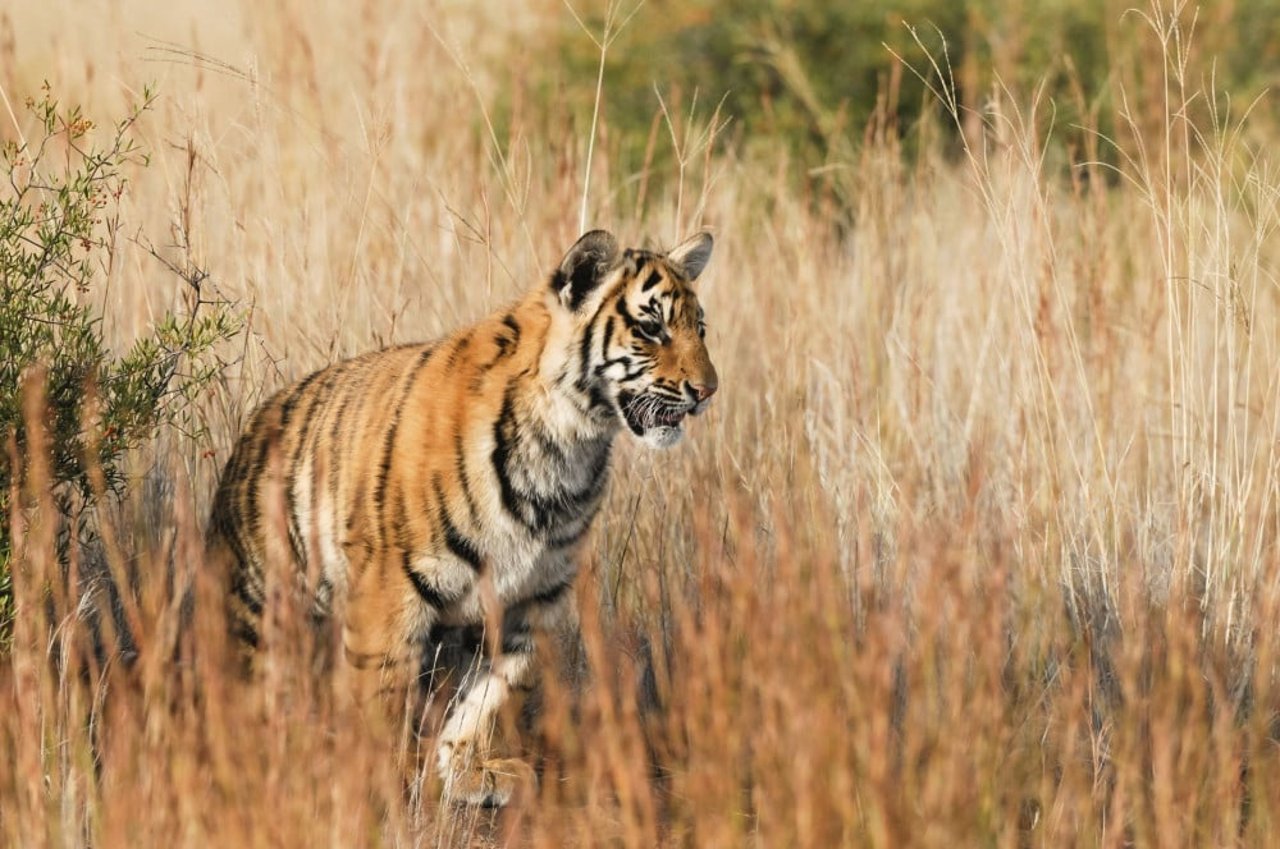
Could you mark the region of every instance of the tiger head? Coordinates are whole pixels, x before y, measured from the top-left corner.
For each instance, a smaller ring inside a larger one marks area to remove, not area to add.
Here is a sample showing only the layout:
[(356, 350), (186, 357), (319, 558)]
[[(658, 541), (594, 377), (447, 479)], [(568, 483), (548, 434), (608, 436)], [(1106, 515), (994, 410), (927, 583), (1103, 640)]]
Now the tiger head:
[(712, 237), (703, 231), (665, 253), (633, 249), (620, 251), (615, 237), (598, 229), (582, 236), (566, 255), (551, 279), (551, 289), (560, 311), (571, 319), (575, 386), (587, 399), (593, 414), (623, 425), (647, 445), (667, 448), (681, 439), (685, 416), (701, 414), (718, 388), (718, 378), (705, 344), (705, 320), (692, 285), (707, 266), (713, 247)]

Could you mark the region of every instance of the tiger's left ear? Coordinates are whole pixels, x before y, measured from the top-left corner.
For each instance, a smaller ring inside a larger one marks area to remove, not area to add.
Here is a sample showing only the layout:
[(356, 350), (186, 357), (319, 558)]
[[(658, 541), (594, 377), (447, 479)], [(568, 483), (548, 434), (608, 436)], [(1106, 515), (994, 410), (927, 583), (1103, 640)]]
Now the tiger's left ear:
[(568, 251), (551, 278), (551, 287), (558, 296), (561, 304), (572, 312), (576, 312), (617, 261), (618, 245), (616, 238), (606, 230), (593, 230), (583, 235)]
[(668, 252), (666, 261), (682, 272), (687, 281), (692, 282), (698, 278), (705, 268), (711, 256), (714, 242), (711, 234), (703, 231), (686, 240)]

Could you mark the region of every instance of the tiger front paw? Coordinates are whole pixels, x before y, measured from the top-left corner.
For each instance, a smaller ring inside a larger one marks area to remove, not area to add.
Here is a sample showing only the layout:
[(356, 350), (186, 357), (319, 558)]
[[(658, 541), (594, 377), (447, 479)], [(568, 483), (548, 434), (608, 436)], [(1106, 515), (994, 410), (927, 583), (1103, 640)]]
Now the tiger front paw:
[(490, 808), (505, 807), (518, 795), (534, 790), (538, 782), (531, 766), (523, 760), (512, 758), (481, 758), (471, 745), (471, 740), (441, 742), (438, 752), (439, 768), (443, 784), (443, 798), (454, 803)]

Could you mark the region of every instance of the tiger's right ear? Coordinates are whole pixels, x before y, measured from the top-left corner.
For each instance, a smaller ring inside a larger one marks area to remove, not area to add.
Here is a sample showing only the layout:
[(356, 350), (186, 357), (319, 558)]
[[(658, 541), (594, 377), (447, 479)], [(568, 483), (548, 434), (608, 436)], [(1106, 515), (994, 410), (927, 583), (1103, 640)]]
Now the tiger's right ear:
[(563, 306), (571, 311), (577, 311), (592, 291), (597, 287), (609, 270), (615, 266), (619, 251), (617, 241), (613, 235), (604, 230), (593, 230), (583, 235), (569, 250), (552, 276), (550, 284)]

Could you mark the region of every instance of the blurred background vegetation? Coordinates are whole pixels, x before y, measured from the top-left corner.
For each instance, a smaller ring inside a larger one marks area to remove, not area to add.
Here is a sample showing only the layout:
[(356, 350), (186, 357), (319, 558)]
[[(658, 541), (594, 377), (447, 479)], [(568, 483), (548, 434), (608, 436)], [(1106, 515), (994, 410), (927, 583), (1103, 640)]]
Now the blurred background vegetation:
[[(625, 167), (642, 167), (661, 93), (672, 113), (690, 109), (695, 97), (707, 113), (723, 98), (722, 113), (732, 119), (727, 131), (743, 153), (788, 151), (799, 168), (812, 169), (845, 161), (868, 133), (890, 132), (905, 141), (908, 153), (918, 149), (920, 133), (942, 109), (920, 78), (895, 58), (896, 54), (938, 86), (925, 50), (952, 76), (959, 104), (969, 114), (964, 133), (975, 139), (983, 111), (997, 92), (1009, 103), (1037, 103), (1041, 130), (1052, 125), (1055, 157), (1110, 159), (1109, 144), (1093, 145), (1097, 133), (1109, 138), (1133, 129), (1148, 131), (1166, 126), (1162, 112), (1165, 67), (1156, 18), (1175, 13), (1181, 25), (1188, 67), (1212, 68), (1213, 78), (1187, 80), (1187, 87), (1230, 92), (1236, 117), (1280, 76), (1280, 19), (1273, 0), (1228, 0), (1176, 8), (1122, 0), (649, 0), (611, 46), (606, 67), (605, 114)], [(580, 21), (563, 14), (561, 30), (523, 76), (543, 94), (562, 94), (570, 103), (589, 99), (599, 61), (597, 48), (581, 31), (580, 22), (598, 34), (604, 30), (607, 12), (597, 3), (590, 10), (579, 9)], [(634, 4), (614, 5), (615, 24), (624, 20)], [(943, 121), (944, 140), (955, 140), (956, 128)]]

